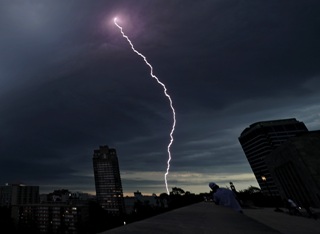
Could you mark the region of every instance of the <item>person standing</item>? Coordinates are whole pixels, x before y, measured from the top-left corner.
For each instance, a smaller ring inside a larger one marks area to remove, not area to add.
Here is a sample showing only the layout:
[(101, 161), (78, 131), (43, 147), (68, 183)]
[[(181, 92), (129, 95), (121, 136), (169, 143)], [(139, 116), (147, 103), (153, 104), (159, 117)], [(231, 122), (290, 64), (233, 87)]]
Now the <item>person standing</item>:
[(213, 201), (218, 205), (220, 205), (231, 208), (236, 211), (242, 213), (243, 213), (242, 209), (236, 198), (234, 193), (230, 190), (225, 188), (220, 188), (216, 183), (212, 182), (210, 182), (209, 185), (213, 192)]

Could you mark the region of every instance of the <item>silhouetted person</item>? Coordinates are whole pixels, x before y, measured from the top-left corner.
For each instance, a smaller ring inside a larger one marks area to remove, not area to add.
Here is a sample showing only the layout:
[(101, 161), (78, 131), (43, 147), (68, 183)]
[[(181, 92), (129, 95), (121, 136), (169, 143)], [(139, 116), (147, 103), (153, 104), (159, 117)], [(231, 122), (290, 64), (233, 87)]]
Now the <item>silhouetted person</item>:
[(225, 188), (220, 188), (216, 183), (212, 182), (210, 184), (209, 182), (209, 186), (212, 190), (213, 192), (213, 201), (218, 205), (220, 205), (231, 208), (236, 211), (243, 213), (242, 209), (236, 198), (234, 193), (230, 190)]
[(303, 207), (304, 207), (308, 214), (308, 217), (311, 218), (317, 219), (317, 215), (312, 211), (308, 202), (304, 201), (303, 203)]
[(299, 215), (301, 216), (302, 215), (300, 211), (299, 210), (298, 206), (296, 204), (292, 199), (288, 199), (287, 201), (288, 203), (288, 207), (290, 214)]

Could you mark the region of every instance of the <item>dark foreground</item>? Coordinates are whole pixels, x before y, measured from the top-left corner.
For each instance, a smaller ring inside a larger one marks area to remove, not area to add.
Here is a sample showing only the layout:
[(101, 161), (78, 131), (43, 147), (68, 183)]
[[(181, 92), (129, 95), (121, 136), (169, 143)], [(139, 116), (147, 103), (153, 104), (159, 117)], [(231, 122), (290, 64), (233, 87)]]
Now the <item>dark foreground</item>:
[[(119, 233), (151, 233), (155, 234), (160, 233), (212, 233), (216, 232), (229, 233), (245, 233), (247, 234), (254, 233), (319, 233), (320, 229), (320, 221), (303, 217), (292, 216), (284, 212), (283, 213), (275, 212), (272, 208), (262, 209), (244, 209), (244, 214), (238, 213), (230, 209), (218, 206), (210, 202), (202, 202), (165, 213), (137, 222), (107, 231), (102, 233), (114, 234)], [(301, 224), (297, 226), (294, 224)]]

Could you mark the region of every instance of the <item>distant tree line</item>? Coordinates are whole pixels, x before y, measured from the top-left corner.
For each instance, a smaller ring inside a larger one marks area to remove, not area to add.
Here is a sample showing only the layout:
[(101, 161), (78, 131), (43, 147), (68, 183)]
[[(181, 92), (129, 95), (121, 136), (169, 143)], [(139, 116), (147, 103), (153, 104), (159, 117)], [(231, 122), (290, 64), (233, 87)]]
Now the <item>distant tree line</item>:
[(182, 189), (177, 187), (173, 187), (169, 195), (166, 193), (161, 193), (157, 199), (158, 206), (152, 206), (149, 201), (143, 201), (137, 200), (134, 205), (134, 212), (126, 216), (126, 223), (130, 223), (144, 219), (150, 217), (175, 209), (196, 203), (204, 200), (203, 195), (198, 195), (192, 194), (188, 191), (186, 192)]
[(257, 187), (251, 186), (250, 186), (246, 189), (238, 191), (240, 192), (235, 192), (240, 203), (242, 207), (246, 208), (247, 207), (253, 206), (260, 207), (283, 207), (282, 201), (280, 197), (281, 196), (268, 196), (262, 193), (261, 189)]

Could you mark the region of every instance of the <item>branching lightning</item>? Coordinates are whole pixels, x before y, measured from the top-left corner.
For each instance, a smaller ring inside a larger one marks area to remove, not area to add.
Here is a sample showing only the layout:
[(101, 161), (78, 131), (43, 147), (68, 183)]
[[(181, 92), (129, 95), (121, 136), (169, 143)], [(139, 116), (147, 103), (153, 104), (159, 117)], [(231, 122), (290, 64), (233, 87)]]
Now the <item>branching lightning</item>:
[(172, 127), (170, 134), (170, 141), (167, 147), (168, 156), (167, 167), (166, 172), (164, 176), (166, 189), (167, 190), (167, 194), (169, 194), (167, 179), (168, 173), (169, 175), (171, 157), (171, 153), (170, 149), (172, 145), (174, 140), (173, 138), (173, 134), (175, 129), (176, 121), (176, 115), (172, 100), (170, 96), (167, 92), (167, 88), (166, 87), (153, 73), (153, 68), (149, 62), (147, 60), (145, 56), (135, 49), (130, 39), (124, 33), (122, 28), (117, 22), (117, 18), (114, 18), (114, 24), (119, 28), (122, 35), (128, 42), (130, 45), (132, 50), (141, 57), (142, 57), (145, 63), (149, 66), (150, 70), (150, 76), (156, 80), (158, 84), (160, 84), (163, 88), (164, 93), (165, 95), (169, 100), (171, 109), (172, 109), (173, 118), (173, 122)]

